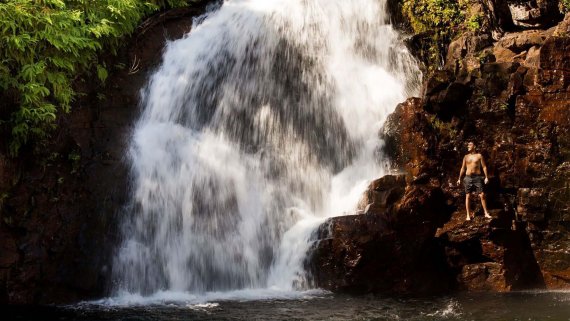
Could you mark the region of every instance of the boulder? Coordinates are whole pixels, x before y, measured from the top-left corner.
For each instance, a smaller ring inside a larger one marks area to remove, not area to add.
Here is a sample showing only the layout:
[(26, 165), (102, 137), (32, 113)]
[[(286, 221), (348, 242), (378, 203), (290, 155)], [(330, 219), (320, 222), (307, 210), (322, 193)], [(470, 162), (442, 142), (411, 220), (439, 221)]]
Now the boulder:
[(507, 1), (512, 20), (515, 26), (526, 28), (545, 28), (554, 25), (561, 20), (561, 15), (558, 6), (558, 1), (554, 0), (534, 0), (530, 1), (520, 0), (512, 0)]
[(485, 48), (492, 46), (492, 37), (488, 34), (481, 34), (473, 32), (467, 32), (451, 42), (448, 48), (444, 68), (447, 70), (454, 72), (458, 72), (462, 70), (471, 71), (479, 67), (482, 61), (488, 55), (481, 54)]
[(456, 81), (448, 84), (446, 88), (429, 96), (429, 99), (427, 99), (426, 110), (435, 113), (440, 119), (447, 120), (451, 119), (451, 117), (463, 111), (465, 104), (471, 95), (471, 88), (466, 84)]
[[(406, 185), (403, 176), (386, 176), (373, 182), (364, 196), (365, 201), (360, 204), (370, 202), (366, 214), (331, 218), (319, 228), (307, 262), (312, 284), (318, 287), (338, 292), (359, 293), (432, 293), (448, 290), (450, 283), (445, 281), (450, 278), (446, 272), (444, 262), (439, 250), (433, 240), (435, 230), (440, 221), (444, 221), (449, 214), (441, 189), (431, 184), (410, 183)], [(401, 193), (402, 186), (405, 186), (405, 192)], [(389, 195), (394, 197), (388, 200)]]
[(392, 210), (391, 206), (393, 206), (395, 202), (401, 199), (405, 191), (406, 183), (405, 175), (387, 175), (383, 177), (373, 181), (368, 187), (357, 206), (357, 210), (361, 211), (365, 214), (370, 213), (388, 212)]
[(493, 47), (493, 53), (496, 59), (496, 62), (516, 62), (520, 63), (527, 62), (527, 65), (533, 67), (538, 67), (538, 57), (539, 49), (553, 32), (553, 30), (524, 30), (526, 31), (509, 33), (498, 40)]
[(536, 46), (530, 47), (526, 55), (524, 62), (522, 62), (522, 65), (529, 68), (539, 68), (540, 58), (540, 47)]
[(540, 269), (537, 263), (527, 234), (510, 221), (508, 214), (500, 210), (491, 211), (493, 219), (487, 220), (480, 216), (476, 217), (470, 221), (465, 221), (465, 212), (457, 212), (453, 214), (452, 219), (437, 231), (436, 235), (444, 248), (449, 270), (456, 275), (455, 286), (458, 290), (502, 292), (531, 288), (543, 287), (544, 283)]
[(363, 210), (365, 214), (375, 215), (379, 217), (392, 228), (397, 229), (402, 226), (430, 223), (435, 226), (443, 224), (449, 218), (445, 197), (438, 185), (438, 181), (427, 177), (422, 177), (412, 180), (408, 185), (405, 175), (387, 175), (379, 179), (373, 181), (368, 187), (359, 203), (358, 207)]
[(501, 264), (493, 262), (481, 263), (467, 264), (462, 267), (457, 279), (461, 289), (471, 292), (508, 292), (510, 288), (506, 279), (504, 270)]
[(570, 37), (554, 37), (554, 36), (545, 40), (545, 44), (541, 47), (540, 62), (540, 68), (547, 70), (555, 70), (570, 71), (570, 55), (568, 50), (570, 50)]
[(534, 46), (539, 46), (543, 45), (545, 41), (552, 33), (552, 31), (546, 30), (524, 30), (526, 31), (519, 32), (509, 33), (503, 36), (500, 40), (496, 42), (494, 46), (502, 47), (511, 50), (516, 53), (519, 53), (530, 48)]
[(423, 172), (425, 168), (430, 167), (434, 160), (429, 153), (435, 148), (435, 136), (426, 111), (422, 109), (423, 103), (422, 99), (412, 98), (397, 106), (395, 111), (388, 118), (380, 134), (385, 142), (384, 151), (390, 158), (394, 164), (394, 167), (400, 168), (411, 175), (416, 176)]
[(558, 37), (565, 37), (570, 35), (570, 13), (567, 13), (564, 18), (562, 22), (560, 22), (557, 26), (553, 28), (553, 34), (551, 35)]

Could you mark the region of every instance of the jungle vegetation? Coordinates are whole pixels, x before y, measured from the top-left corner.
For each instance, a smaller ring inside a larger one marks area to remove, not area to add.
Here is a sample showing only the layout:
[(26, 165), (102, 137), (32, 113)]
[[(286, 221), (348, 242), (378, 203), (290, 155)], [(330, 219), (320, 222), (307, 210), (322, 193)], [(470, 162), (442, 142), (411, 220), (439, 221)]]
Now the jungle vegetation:
[(5, 0), (0, 2), (0, 105), (0, 131), (10, 154), (15, 156), (24, 144), (32, 140), (41, 140), (47, 137), (54, 126), (56, 118), (59, 114), (69, 112), (74, 100), (78, 94), (74, 88), (73, 83), (84, 76), (96, 76), (103, 84), (108, 76), (108, 68), (100, 57), (101, 53), (115, 53), (125, 36), (131, 34), (144, 18), (160, 10), (188, 5), (196, 0)]
[[(7, 146), (9, 153), (14, 156), (27, 142), (45, 139), (51, 131), (59, 114), (69, 112), (78, 93), (74, 88), (74, 83), (84, 77), (97, 77), (103, 84), (109, 75), (109, 68), (101, 57), (101, 53), (115, 53), (125, 37), (132, 33), (143, 19), (161, 10), (188, 5), (201, 0), (0, 0), (0, 132), (6, 141), (1, 146)], [(468, 11), (477, 0), (397, 0), (399, 8), (413, 33), (427, 35), (428, 41), (423, 43), (420, 53), (429, 68), (436, 69), (441, 65), (448, 43), (463, 32), (479, 30), (482, 24), (482, 15)], [(569, 12), (570, 0), (559, 0), (561, 12)]]

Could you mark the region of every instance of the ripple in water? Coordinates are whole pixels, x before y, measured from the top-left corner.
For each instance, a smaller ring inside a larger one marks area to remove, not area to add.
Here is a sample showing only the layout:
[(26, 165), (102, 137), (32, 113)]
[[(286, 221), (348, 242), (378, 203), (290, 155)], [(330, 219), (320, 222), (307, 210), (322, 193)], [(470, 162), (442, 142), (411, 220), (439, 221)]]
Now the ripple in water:
[(325, 320), (333, 321), (339, 320), (391, 320), (429, 321), (438, 320), (461, 321), (467, 320), (478, 321), (557, 321), (570, 320), (570, 306), (567, 301), (570, 294), (562, 292), (533, 292), (498, 294), (481, 294), (459, 295), (452, 297), (414, 298), (388, 298), (369, 296), (352, 297), (319, 292), (313, 293), (309, 292), (305, 297), (264, 299), (242, 300), (230, 295), (226, 296), (227, 300), (216, 298), (216, 302), (202, 303), (165, 302), (145, 303), (138, 305), (110, 305), (90, 303), (64, 307), (2, 307), (2, 318), (9, 320), (26, 320), (30, 321), (61, 320), (105, 321), (132, 320), (166, 321), (181, 320)]

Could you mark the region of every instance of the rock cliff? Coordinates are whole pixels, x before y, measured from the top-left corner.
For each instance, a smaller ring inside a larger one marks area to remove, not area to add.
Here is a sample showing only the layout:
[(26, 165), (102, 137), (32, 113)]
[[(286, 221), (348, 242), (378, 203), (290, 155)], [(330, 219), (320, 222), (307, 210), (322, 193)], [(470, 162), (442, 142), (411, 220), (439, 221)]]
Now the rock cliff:
[[(380, 134), (386, 141), (385, 151), (392, 159), (394, 168), (402, 169), (413, 183), (401, 188), (407, 191), (417, 189), (419, 181), (441, 191), (442, 196), (435, 199), (418, 198), (412, 210), (432, 208), (396, 228), (387, 223), (387, 216), (397, 223), (403, 204), (410, 202), (413, 194), (402, 194), (388, 202), (373, 191), (384, 188), (376, 180), (362, 200), (369, 205), (366, 215), (332, 218), (316, 237), (311, 265), (316, 285), (339, 291), (412, 293), (454, 290), (502, 292), (530, 288), (570, 289), (570, 86), (570, 14), (561, 21), (557, 1), (478, 1), (486, 22), (481, 30), (464, 33), (450, 43), (443, 66), (426, 77), (421, 98), (411, 98), (397, 107)], [(474, 141), (487, 161), (491, 179), (486, 190), (493, 220), (485, 220), (478, 206), (476, 220), (465, 222), (464, 193), (456, 183), (467, 141)], [(418, 222), (426, 222), (430, 228), (418, 229)]]
[(548, 29), (524, 30), (506, 33), (497, 42), (483, 35), (465, 34), (450, 44), (445, 67), (426, 80), (423, 99), (413, 99), (401, 104), (390, 118), (383, 134), (388, 141), (388, 151), (396, 164), (412, 175), (427, 175), (437, 178), (450, 201), (458, 208), (462, 208), (461, 189), (454, 186), (466, 142), (471, 139), (478, 144), (490, 167), (491, 179), (488, 189), (491, 206), (504, 212), (517, 226), (526, 232), (547, 286), (552, 288), (569, 287), (570, 257), (567, 251), (570, 245), (569, 225), (570, 193), (569, 181), (570, 173), (570, 100), (568, 83), (570, 55), (568, 51), (570, 15), (557, 25)]
[(128, 169), (123, 160), (128, 138), (138, 110), (139, 91), (144, 84), (149, 73), (160, 61), (162, 48), (166, 40), (179, 38), (191, 28), (192, 17), (203, 12), (203, 7), (176, 9), (156, 15), (143, 23), (117, 56), (104, 57), (110, 66), (116, 66), (103, 88), (95, 81), (78, 82), (77, 90), (85, 94), (75, 103), (71, 114), (61, 116), (52, 141), (33, 150), (24, 150), (18, 158), (11, 158), (0, 153), (0, 304), (26, 304), (71, 302), (101, 296), (108, 290), (113, 244), (118, 243), (117, 227), (128, 192), (127, 175)]
[(386, 292), (407, 293), (431, 293), (435, 291), (447, 291), (451, 280), (443, 258), (443, 253), (433, 236), (438, 228), (450, 213), (445, 201), (443, 191), (431, 181), (414, 181), (408, 184), (404, 175), (394, 176), (388, 175), (372, 182), (360, 204), (361, 215), (343, 216), (330, 219), (316, 232), (316, 240), (308, 258), (308, 269), (311, 275), (311, 282), (317, 286), (335, 291), (354, 293)]

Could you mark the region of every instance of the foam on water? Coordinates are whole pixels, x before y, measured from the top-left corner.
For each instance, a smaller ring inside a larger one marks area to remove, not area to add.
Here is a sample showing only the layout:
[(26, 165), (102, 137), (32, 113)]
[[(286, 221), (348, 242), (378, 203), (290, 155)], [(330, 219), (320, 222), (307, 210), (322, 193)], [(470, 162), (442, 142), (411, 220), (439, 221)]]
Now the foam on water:
[(444, 319), (454, 318), (458, 317), (462, 315), (461, 311), (461, 307), (459, 303), (455, 300), (451, 299), (443, 309), (436, 310), (436, 311), (432, 313), (428, 313), (427, 316), (432, 317), (436, 317)]
[(170, 305), (178, 307), (186, 307), (194, 309), (205, 309), (217, 307), (219, 302), (230, 301), (239, 301), (243, 302), (265, 300), (301, 300), (326, 297), (330, 295), (329, 292), (321, 290), (312, 290), (300, 291), (272, 289), (243, 289), (238, 290), (219, 292), (210, 292), (195, 294), (189, 292), (165, 291), (159, 291), (147, 296), (125, 292), (120, 293), (116, 296), (99, 300), (87, 301), (73, 306), (73, 308), (85, 309), (102, 307), (113, 308), (120, 308), (137, 306), (160, 305)]
[(381, 153), (382, 142), (378, 134), (387, 116), (399, 102), (418, 92), (420, 71), (389, 22), (384, 0), (227, 0), (218, 9), (207, 13), (184, 39), (168, 43), (161, 65), (142, 92), (143, 112), (134, 130), (129, 156), (132, 167), (132, 201), (125, 211), (122, 229), (123, 240), (118, 248), (113, 267), (114, 279), (113, 298), (106, 303), (120, 302), (149, 304), (162, 300), (207, 302), (213, 297), (240, 298), (272, 296), (307, 290), (308, 284), (303, 265), (313, 231), (328, 217), (351, 213), (369, 181), (386, 173), (386, 163)]

